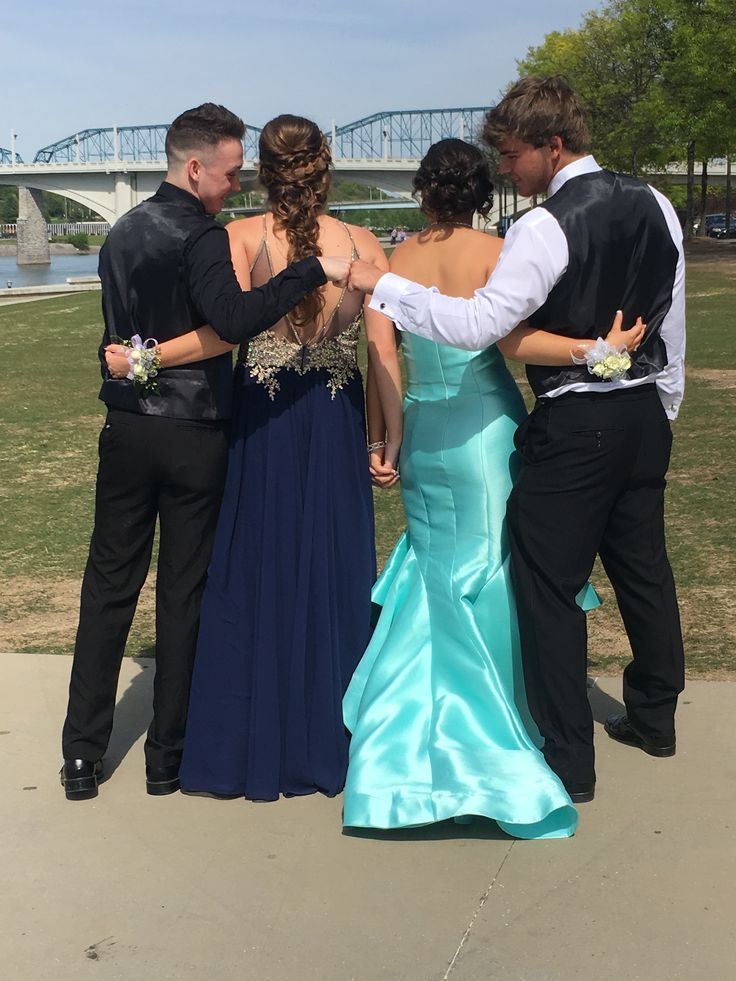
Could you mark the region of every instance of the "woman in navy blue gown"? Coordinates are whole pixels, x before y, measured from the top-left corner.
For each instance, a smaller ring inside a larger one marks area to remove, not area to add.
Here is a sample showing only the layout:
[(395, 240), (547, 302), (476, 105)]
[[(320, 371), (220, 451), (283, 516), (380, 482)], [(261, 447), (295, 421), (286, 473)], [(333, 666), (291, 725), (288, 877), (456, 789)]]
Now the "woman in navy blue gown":
[[(182, 789), (263, 800), (320, 792), (332, 796), (343, 790), (349, 743), (342, 717), (341, 701), (353, 672), (369, 641), (371, 590), (375, 577), (373, 508), (365, 433), (363, 386), (355, 355), (364, 308), (364, 295), (328, 284), (238, 353), (228, 475), (203, 605), (180, 778)], [(324, 213), (330, 181), (330, 149), (316, 123), (283, 115), (267, 124), (261, 134), (259, 176), (269, 195), (269, 213), (229, 224), (234, 269), (243, 288), (261, 284), (294, 260), (313, 254), (367, 258), (387, 269), (384, 252), (371, 232), (339, 222)], [(365, 310), (365, 324), (376, 381), (390, 417), (387, 459), (396, 461), (402, 436), (400, 377), (392, 324), (376, 312)]]

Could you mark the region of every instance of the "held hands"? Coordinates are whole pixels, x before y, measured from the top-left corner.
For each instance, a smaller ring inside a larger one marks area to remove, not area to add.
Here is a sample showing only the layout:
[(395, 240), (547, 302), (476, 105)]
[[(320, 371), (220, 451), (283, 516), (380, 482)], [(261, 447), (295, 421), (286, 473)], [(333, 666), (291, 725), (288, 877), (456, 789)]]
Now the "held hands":
[(350, 268), (349, 281), (348, 287), (350, 291), (355, 291), (372, 293), (378, 281), (384, 273), (378, 267), (371, 263), (358, 259), (353, 261)]
[(130, 363), (128, 359), (128, 355), (129, 349), (122, 345), (118, 344), (110, 344), (105, 349), (105, 358), (108, 371), (113, 378), (126, 378), (130, 370)]
[(397, 462), (400, 448), (400, 444), (389, 441), (383, 446), (375, 445), (375, 448), (369, 451), (369, 469), (374, 486), (386, 489), (394, 486), (399, 481), (399, 472)]

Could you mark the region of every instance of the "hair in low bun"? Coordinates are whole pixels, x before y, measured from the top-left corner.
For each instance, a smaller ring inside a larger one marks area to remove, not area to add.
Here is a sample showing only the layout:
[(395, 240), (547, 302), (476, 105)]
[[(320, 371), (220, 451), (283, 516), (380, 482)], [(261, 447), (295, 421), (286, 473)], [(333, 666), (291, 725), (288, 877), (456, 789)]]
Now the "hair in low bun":
[[(259, 178), (266, 191), (276, 227), (285, 230), (288, 246), (288, 263), (322, 253), (318, 243), (319, 231), (318, 217), (324, 212), (331, 180), (330, 169), (332, 152), (326, 139), (316, 123), (302, 117), (284, 114), (269, 121), (262, 130), (259, 141)], [(290, 314), (291, 321), (298, 327), (315, 319), (324, 307), (324, 298), (319, 290), (307, 296)]]
[(413, 181), (414, 195), (419, 198), (422, 212), (434, 221), (455, 221), (459, 216), (477, 212), (486, 218), (490, 212), (493, 201), (493, 189), (488, 162), (482, 152), (475, 146), (458, 139), (450, 138), (439, 141), (431, 146), (422, 160)]

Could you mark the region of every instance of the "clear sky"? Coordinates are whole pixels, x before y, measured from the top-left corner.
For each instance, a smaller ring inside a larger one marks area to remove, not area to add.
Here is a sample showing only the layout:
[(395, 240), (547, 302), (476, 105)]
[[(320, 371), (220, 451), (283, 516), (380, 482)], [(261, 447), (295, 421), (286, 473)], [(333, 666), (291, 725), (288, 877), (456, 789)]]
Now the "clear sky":
[(308, 115), (327, 129), (334, 118), (339, 126), (374, 112), (393, 109), (434, 108), (491, 104), (516, 73), (516, 60), (551, 31), (578, 27), (585, 12), (601, 5), (592, 0), (388, 0), (263, 0), (259, 3), (212, 0), (14, 0), (3, 8), (0, 31), (2, 94), (0, 98), (0, 146), (9, 147), (11, 127), (18, 133), (17, 149), (28, 162), (38, 148), (86, 128), (168, 122), (181, 111), (206, 100), (223, 103), (256, 126), (282, 111)]

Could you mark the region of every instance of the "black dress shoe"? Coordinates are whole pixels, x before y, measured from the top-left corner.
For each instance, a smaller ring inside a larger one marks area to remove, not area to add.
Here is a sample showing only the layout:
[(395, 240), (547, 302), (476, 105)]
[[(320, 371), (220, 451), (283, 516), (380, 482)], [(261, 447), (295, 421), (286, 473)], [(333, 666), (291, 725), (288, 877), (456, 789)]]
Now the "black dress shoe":
[(81, 759), (65, 759), (60, 772), (61, 783), (64, 788), (67, 800), (83, 800), (95, 798), (98, 793), (98, 783), (103, 773), (102, 760), (94, 762)]
[(604, 729), (610, 737), (625, 744), (639, 748), (651, 756), (660, 757), (670, 757), (675, 755), (676, 749), (675, 736), (655, 737), (645, 737), (639, 734), (631, 725), (626, 715), (617, 715), (607, 718), (604, 724)]
[(160, 796), (171, 794), (180, 790), (179, 771), (179, 764), (173, 764), (171, 765), (162, 767), (146, 766), (146, 790), (149, 795)]
[(566, 784), (565, 788), (574, 804), (586, 803), (594, 800), (595, 794), (595, 781), (583, 782)]

